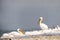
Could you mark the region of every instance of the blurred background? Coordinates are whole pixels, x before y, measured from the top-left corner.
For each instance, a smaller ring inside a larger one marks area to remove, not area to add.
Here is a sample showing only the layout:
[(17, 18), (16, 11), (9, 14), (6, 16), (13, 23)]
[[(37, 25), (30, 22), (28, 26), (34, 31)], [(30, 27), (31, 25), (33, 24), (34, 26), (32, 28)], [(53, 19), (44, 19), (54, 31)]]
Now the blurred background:
[(7, 32), (17, 30), (17, 28), (20, 28), (25, 31), (29, 31), (32, 30), (30, 31), (35, 30), (40, 30), (40, 28), (37, 24), (38, 18), (42, 16), (44, 18), (43, 22), (48, 25), (49, 28), (53, 28), (57, 26), (58, 25), (60, 25), (60, 0), (0, 0), (0, 33), (1, 35), (4, 31), (5, 32), (9, 31)]

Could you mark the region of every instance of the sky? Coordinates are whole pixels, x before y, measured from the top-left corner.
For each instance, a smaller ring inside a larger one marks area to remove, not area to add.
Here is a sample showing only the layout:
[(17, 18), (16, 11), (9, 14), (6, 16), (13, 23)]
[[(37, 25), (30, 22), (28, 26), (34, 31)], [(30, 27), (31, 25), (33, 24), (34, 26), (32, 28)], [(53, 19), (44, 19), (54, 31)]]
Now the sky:
[(43, 17), (44, 18), (43, 23), (47, 24), (49, 28), (53, 28), (57, 26), (58, 25), (60, 25), (60, 0), (0, 0), (0, 9), (1, 7), (0, 12), (0, 31), (6, 31), (13, 30), (17, 30), (17, 28), (21, 28), (23, 30), (33, 30), (37, 29), (35, 30), (39, 29), (41, 28), (37, 25), (37, 23), (39, 17)]

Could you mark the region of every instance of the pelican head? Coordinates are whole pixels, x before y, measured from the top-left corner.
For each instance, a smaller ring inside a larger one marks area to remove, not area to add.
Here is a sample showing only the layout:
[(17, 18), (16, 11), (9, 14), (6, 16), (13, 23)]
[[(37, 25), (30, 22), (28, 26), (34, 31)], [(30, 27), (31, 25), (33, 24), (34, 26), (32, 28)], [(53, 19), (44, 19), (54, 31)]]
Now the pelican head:
[(24, 32), (19, 28), (16, 30), (20, 33), (24, 35), (26, 33)]
[(43, 19), (43, 17), (39, 17), (37, 24), (40, 25), (42, 23)]
[(42, 21), (43, 21), (43, 17), (40, 17), (39, 20)]

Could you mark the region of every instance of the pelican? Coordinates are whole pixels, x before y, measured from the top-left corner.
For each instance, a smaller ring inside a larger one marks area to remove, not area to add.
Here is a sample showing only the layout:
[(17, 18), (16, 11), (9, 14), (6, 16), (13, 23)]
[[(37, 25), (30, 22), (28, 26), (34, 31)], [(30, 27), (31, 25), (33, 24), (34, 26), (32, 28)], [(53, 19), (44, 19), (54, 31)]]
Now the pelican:
[(19, 32), (13, 31), (9, 33), (5, 33), (0, 37), (3, 38), (9, 38), (21, 36), (25, 36), (25, 32), (24, 32), (19, 28), (16, 30)]
[(17, 30), (21, 35), (25, 35), (25, 31), (24, 33), (19, 27)]
[(42, 30), (47, 30), (48, 28), (48, 26), (46, 24), (42, 23), (43, 19), (43, 17), (40, 17), (37, 24), (39, 25)]

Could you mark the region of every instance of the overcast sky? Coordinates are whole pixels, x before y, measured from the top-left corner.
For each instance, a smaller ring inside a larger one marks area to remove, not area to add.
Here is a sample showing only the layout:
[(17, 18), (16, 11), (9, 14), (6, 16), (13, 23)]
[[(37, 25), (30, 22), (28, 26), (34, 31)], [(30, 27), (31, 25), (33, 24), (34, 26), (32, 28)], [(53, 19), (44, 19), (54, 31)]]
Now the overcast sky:
[(49, 29), (50, 28), (56, 27), (56, 25), (60, 25), (60, 0), (0, 0), (1, 5), (0, 6), (1, 9), (0, 10), (1, 11), (0, 14), (0, 30), (15, 30), (20, 27), (22, 30), (30, 30), (33, 29), (31, 30), (37, 29), (41, 29), (39, 28), (41, 27), (37, 26), (37, 22), (38, 18), (42, 16), (44, 18), (43, 22), (48, 25)]

